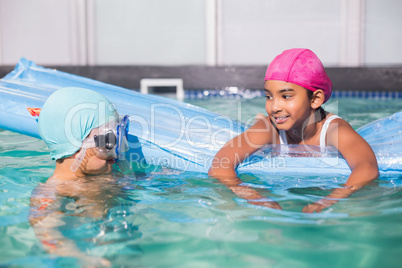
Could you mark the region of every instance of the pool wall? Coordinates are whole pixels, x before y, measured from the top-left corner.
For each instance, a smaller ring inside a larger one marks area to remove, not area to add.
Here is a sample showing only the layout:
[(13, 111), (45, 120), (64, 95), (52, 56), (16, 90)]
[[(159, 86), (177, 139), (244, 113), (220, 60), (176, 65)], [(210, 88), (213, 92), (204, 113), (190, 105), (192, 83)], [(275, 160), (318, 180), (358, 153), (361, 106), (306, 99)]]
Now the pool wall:
[[(218, 89), (230, 87), (235, 87), (245, 89), (262, 89), (266, 66), (222, 66), (218, 67), (196, 66), (46, 66), (52, 68), (69, 73), (90, 78), (114, 85), (132, 89), (139, 89), (141, 78), (182, 78), (185, 90), (210, 89)], [(326, 69), (333, 83), (334, 91), (341, 91), (390, 92), (402, 92), (402, 67), (383, 67), (351, 68), (330, 67)], [(4, 77), (8, 73), (13, 70), (14, 66), (0, 66), (0, 77)]]

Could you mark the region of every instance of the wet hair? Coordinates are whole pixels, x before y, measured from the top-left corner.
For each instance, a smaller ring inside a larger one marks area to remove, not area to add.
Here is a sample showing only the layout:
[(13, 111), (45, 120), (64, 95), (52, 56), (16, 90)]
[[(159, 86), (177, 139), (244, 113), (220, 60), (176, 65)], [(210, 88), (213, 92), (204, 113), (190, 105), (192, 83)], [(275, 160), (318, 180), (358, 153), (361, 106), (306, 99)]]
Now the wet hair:
[(313, 96), (314, 92), (310, 90), (306, 89), (308, 98), (310, 99), (308, 100), (312, 100), (313, 98)]

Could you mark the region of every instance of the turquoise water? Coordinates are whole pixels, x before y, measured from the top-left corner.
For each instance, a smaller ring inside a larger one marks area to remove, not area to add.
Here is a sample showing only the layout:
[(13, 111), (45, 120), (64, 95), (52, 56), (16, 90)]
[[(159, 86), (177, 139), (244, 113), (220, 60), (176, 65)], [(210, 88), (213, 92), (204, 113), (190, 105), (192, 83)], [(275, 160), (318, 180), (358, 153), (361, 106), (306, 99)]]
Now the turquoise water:
[[(319, 199), (347, 179), (333, 176), (309, 177), (256, 177), (242, 176), (243, 181), (261, 193), (278, 201), (282, 207), (282, 211), (247, 204), (218, 182), (202, 174), (167, 171), (154, 172), (143, 177), (98, 177), (76, 183), (73, 196), (58, 194), (53, 217), (56, 227), (32, 228), (28, 220), (32, 191), (54, 194), (55, 190), (42, 184), (53, 173), (54, 165), (43, 142), (39, 140), (7, 131), (0, 131), (0, 266), (23, 267), (80, 267), (84, 264), (98, 266), (107, 261), (114, 267), (400, 267), (400, 255), (402, 251), (402, 177), (384, 177), (331, 207), (322, 213), (314, 214), (304, 214), (300, 212), (304, 206)], [(402, 109), (400, 100), (333, 99), (326, 107), (329, 111), (337, 113), (357, 128), (376, 119), (389, 115)], [(251, 121), (256, 114), (264, 111), (264, 98), (254, 99), (226, 99), (192, 100), (192, 103), (245, 122)], [(59, 241), (69, 246), (69, 256), (61, 256), (46, 252), (35, 233), (41, 230), (58, 237)], [(317, 187), (303, 187), (306, 182)]]

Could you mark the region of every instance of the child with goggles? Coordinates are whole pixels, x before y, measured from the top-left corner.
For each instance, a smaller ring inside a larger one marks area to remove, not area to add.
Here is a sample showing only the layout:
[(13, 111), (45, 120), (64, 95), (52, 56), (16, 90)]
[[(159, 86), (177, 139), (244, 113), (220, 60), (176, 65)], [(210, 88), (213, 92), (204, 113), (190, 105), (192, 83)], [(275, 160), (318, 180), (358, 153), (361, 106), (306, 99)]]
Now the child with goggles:
[(75, 160), (69, 169), (75, 173), (81, 165), (85, 157), (87, 149), (90, 149), (95, 156), (100, 159), (112, 162), (116, 160), (124, 161), (124, 153), (128, 148), (127, 140), (128, 126), (129, 119), (127, 114), (123, 117), (120, 117), (118, 121), (112, 120), (97, 128), (92, 130), (90, 134), (82, 143), (79, 153), (75, 156)]
[(88, 89), (78, 88), (63, 88), (53, 93), (46, 101), (41, 109), (38, 122), (40, 136), (49, 148), (52, 159), (57, 161), (53, 175), (44, 183), (38, 185), (32, 193), (29, 219), (37, 237), (48, 252), (62, 256), (69, 256), (78, 258), (88, 265), (96, 267), (110, 265), (107, 259), (87, 255), (79, 249), (74, 242), (63, 235), (59, 227), (63, 225), (66, 216), (78, 216), (88, 219), (104, 217), (107, 213), (108, 209), (114, 207), (117, 197), (124, 194), (124, 183), (119, 180), (119, 176), (110, 175), (115, 163), (124, 162), (124, 153), (128, 148), (127, 137), (129, 120), (128, 116), (120, 117), (111, 102), (99, 93)]
[(92, 90), (80, 88), (63, 88), (52, 94), (45, 103), (40, 113), (39, 120), (39, 133), (43, 140), (49, 148), (52, 159), (56, 161), (56, 170), (51, 178), (64, 177), (81, 177), (90, 174), (103, 174), (111, 172), (114, 162), (124, 158), (124, 153), (128, 148), (127, 143), (128, 119), (127, 115), (120, 118), (114, 106), (102, 95)]

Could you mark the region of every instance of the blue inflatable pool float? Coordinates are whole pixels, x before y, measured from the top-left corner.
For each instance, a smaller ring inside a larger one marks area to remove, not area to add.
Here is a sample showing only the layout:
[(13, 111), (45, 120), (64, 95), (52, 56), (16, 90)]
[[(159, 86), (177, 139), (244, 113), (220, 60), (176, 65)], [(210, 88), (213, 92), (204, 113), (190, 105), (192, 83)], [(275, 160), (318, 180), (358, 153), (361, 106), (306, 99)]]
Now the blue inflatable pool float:
[[(148, 166), (157, 166), (179, 170), (206, 173), (216, 152), (229, 140), (244, 131), (248, 126), (242, 123), (189, 104), (153, 95), (145, 95), (134, 91), (74, 75), (38, 66), (34, 63), (22, 58), (13, 71), (0, 80), (0, 128), (39, 138), (36, 118), (29, 113), (27, 108), (41, 108), (47, 97), (61, 87), (80, 87), (92, 89), (104, 95), (114, 104), (121, 115), (127, 114), (130, 116), (129, 143), (130, 149), (127, 153), (127, 158), (132, 162)], [(346, 162), (334, 148), (328, 147), (323, 151), (317, 146), (274, 145), (263, 148), (244, 161), (237, 169), (238, 174), (268, 175), (273, 174), (324, 175), (348, 175), (350, 170)], [(402, 175), (402, 111), (391, 116), (373, 122), (359, 129), (359, 134), (368, 141), (376, 154), (381, 175)]]

